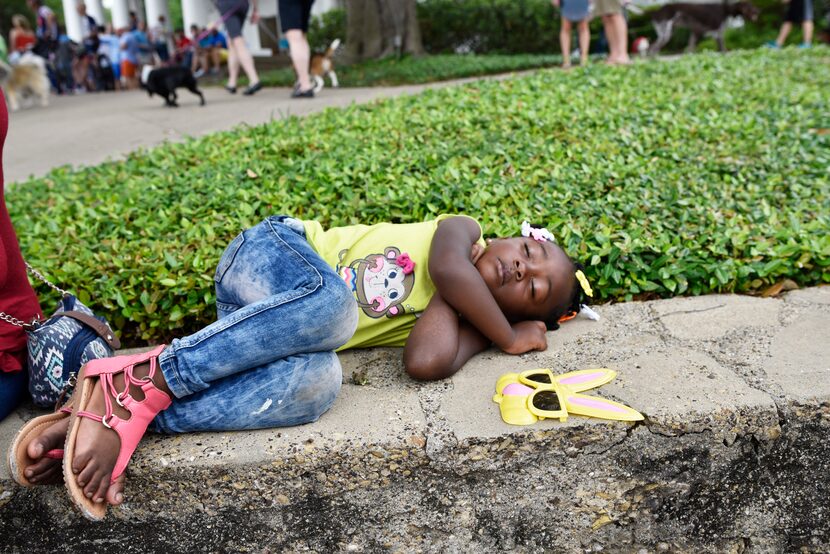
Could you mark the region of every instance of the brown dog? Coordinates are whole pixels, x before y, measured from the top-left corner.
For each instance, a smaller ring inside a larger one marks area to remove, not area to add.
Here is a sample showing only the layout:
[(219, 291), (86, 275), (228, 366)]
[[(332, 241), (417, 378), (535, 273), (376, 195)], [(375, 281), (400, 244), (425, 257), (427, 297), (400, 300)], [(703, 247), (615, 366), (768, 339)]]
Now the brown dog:
[(651, 18), (658, 37), (649, 50), (649, 54), (656, 54), (670, 40), (674, 27), (684, 27), (690, 29), (691, 33), (686, 52), (693, 51), (701, 37), (708, 35), (714, 35), (721, 53), (725, 51), (724, 34), (730, 17), (740, 16), (749, 21), (756, 21), (759, 14), (759, 9), (747, 1), (740, 1), (733, 4), (725, 3), (681, 3), (667, 4), (651, 13)]
[(324, 76), (330, 79), (332, 87), (337, 88), (339, 85), (332, 58), (340, 43), (340, 39), (335, 39), (324, 53), (316, 53), (311, 56), (309, 71), (311, 77), (314, 81), (313, 89), (315, 94), (324, 88)]

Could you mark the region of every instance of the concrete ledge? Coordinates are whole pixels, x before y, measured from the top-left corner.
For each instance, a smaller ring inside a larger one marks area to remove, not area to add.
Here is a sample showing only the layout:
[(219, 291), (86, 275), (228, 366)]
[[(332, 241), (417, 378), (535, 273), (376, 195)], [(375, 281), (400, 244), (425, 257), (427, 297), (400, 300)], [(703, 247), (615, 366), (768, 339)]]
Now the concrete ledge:
[[(480, 552), (485, 551), (733, 552), (830, 551), (830, 441), (826, 440), (830, 426), (830, 286), (792, 292), (779, 299), (717, 296), (601, 306), (602, 322), (575, 320), (550, 335), (548, 351), (513, 357), (488, 350), (449, 381), (416, 384), (404, 375), (398, 349), (377, 349), (343, 354), (344, 388), (333, 408), (317, 423), (298, 428), (148, 438), (136, 454), (129, 473), (126, 504), (98, 526), (81, 520), (70, 508), (62, 488), (20, 489), (0, 469), (0, 550), (16, 552), (55, 550), (226, 551)], [(546, 421), (527, 428), (504, 425), (491, 398), (496, 378), (506, 372), (547, 366), (558, 372), (598, 366), (615, 368), (619, 378), (595, 392), (638, 408), (648, 419), (635, 425), (572, 417), (565, 423)], [(0, 446), (5, 450), (13, 433), (32, 412), (24, 409), (0, 424)]]

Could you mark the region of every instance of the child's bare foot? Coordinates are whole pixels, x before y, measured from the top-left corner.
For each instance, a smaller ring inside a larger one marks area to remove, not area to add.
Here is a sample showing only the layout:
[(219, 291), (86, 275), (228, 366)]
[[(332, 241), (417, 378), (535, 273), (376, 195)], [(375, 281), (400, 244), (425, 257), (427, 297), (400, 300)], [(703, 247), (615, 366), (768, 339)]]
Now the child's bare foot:
[[(77, 433), (74, 457), (71, 466), (78, 485), (82, 488), (86, 497), (97, 503), (107, 502), (113, 505), (119, 505), (123, 500), (124, 473), (115, 483), (111, 483), (111, 477), (120, 451), (120, 438), (118, 434), (98, 421), (82, 416)], [(94, 387), (85, 411), (102, 416), (106, 413), (106, 401), (100, 379), (96, 379)], [(115, 397), (109, 397), (113, 415), (125, 420), (130, 419), (130, 412), (119, 405)], [(156, 371), (152, 381), (158, 388), (172, 397), (171, 393), (160, 372)], [(141, 379), (149, 374), (149, 362), (135, 366), (133, 374), (135, 378)], [(140, 387), (131, 384), (128, 394), (138, 401), (144, 400), (144, 394)], [(114, 376), (113, 380), (115, 391), (124, 391), (124, 374), (120, 373)]]
[(34, 484), (51, 484), (61, 480), (61, 460), (47, 457), (46, 453), (54, 449), (62, 449), (65, 441), (68, 428), (69, 418), (65, 417), (48, 427), (37, 437), (31, 440), (27, 446), (26, 450), (29, 457), (37, 461), (24, 469), (24, 474), (27, 480)]

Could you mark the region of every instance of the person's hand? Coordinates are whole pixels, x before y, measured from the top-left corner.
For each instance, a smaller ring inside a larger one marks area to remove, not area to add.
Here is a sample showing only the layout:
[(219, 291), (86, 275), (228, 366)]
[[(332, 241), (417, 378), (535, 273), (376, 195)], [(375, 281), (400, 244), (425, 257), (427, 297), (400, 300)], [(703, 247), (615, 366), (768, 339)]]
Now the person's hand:
[(472, 264), (475, 265), (480, 258), (484, 253), (486, 249), (482, 246), (476, 243), (471, 246), (471, 254), (470, 259)]
[(250, 20), (252, 24), (256, 24), (258, 23), (260, 18), (258, 10), (255, 7), (252, 12)]
[(546, 327), (544, 323), (540, 321), (523, 321), (512, 325), (511, 326), (514, 332), (514, 338), (512, 343), (505, 347), (501, 347), (503, 351), (510, 354), (520, 354), (535, 350), (541, 351), (547, 349), (546, 331)]
[(554, 7), (559, 8), (560, 6), (560, 0), (551, 0), (551, 2)]

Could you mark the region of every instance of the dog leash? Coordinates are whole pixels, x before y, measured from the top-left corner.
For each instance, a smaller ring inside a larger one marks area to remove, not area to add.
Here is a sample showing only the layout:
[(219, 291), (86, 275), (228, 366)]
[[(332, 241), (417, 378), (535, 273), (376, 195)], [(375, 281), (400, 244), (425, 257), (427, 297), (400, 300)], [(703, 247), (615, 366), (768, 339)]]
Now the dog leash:
[(261, 18), (258, 23), (260, 29), (265, 31), (269, 38), (271, 38), (274, 42), (279, 48), (279, 39), (264, 23)]

